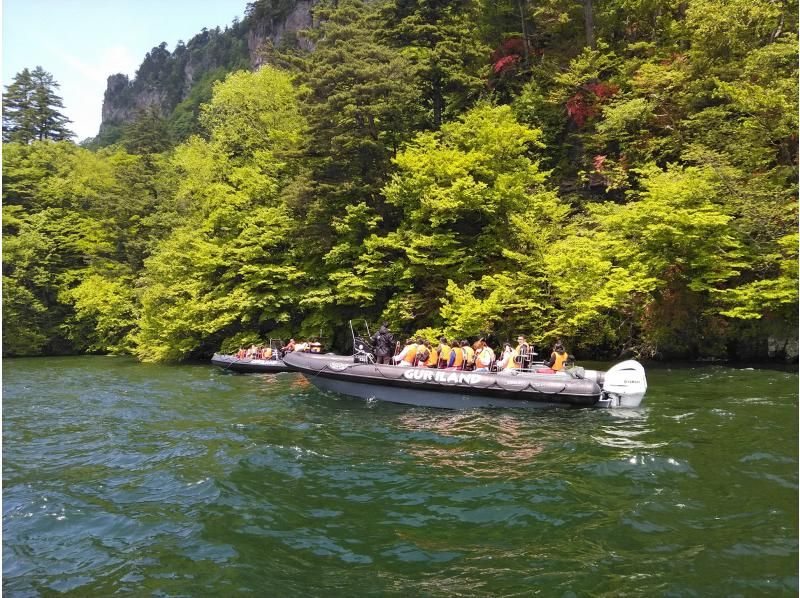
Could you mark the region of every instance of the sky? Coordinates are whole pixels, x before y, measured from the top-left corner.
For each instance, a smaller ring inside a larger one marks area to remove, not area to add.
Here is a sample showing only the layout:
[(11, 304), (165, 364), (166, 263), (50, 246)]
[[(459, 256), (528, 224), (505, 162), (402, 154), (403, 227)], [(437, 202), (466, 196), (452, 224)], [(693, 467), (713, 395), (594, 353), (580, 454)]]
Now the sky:
[(2, 0), (2, 71), (3, 93), (18, 72), (40, 66), (52, 75), (60, 87), (57, 93), (62, 97), (64, 105), (62, 111), (72, 122), (69, 126), (76, 134), (76, 142), (97, 135), (100, 126), (102, 105), (107, 78), (112, 74), (123, 73), (132, 78), (148, 51), (164, 41), (171, 52), (179, 40), (187, 41), (205, 27), (209, 29), (230, 25), (236, 16), (241, 20), (248, 0)]

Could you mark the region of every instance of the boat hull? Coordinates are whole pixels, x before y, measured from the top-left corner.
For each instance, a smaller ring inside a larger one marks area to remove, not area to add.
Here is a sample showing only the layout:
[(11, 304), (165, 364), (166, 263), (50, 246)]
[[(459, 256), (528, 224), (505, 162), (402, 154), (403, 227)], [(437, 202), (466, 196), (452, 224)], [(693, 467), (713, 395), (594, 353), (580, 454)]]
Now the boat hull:
[(289, 372), (294, 371), (279, 360), (262, 360), (245, 358), (239, 359), (232, 355), (214, 354), (211, 360), (212, 364), (229, 371), (244, 373), (272, 373)]
[(410, 405), (454, 409), (489, 408), (518, 408), (527, 409), (584, 407), (597, 406), (603, 392), (594, 380), (572, 378), (565, 374), (502, 374), (419, 368), (405, 368), (397, 366), (354, 363), (352, 357), (292, 353), (283, 357), (287, 365), (303, 374), (318, 388), (365, 399), (374, 399)]

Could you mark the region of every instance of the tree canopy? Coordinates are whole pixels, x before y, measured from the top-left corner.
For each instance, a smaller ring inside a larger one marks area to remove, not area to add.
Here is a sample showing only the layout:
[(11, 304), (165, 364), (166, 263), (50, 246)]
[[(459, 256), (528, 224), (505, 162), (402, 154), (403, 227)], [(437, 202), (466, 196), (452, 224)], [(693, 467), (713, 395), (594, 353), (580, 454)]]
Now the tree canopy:
[(30, 143), (34, 141), (71, 139), (75, 135), (66, 127), (71, 121), (58, 110), (64, 108), (62, 98), (56, 94), (59, 85), (50, 74), (38, 66), (32, 72), (27, 68), (16, 74), (12, 83), (6, 86), (6, 92), (3, 97), (3, 142)]
[[(579, 357), (758, 358), (772, 345), (798, 338), (797, 2), (703, 0), (513, 1), (340, 0), (316, 5), (308, 51), (289, 44), (264, 51), (266, 65), (255, 71), (210, 70), (172, 111), (146, 110), (119, 131), (119, 143), (97, 150), (71, 144), (54, 82), (41, 68), (19, 72), (4, 98), (3, 197), (3, 352), (8, 355), (120, 351), (163, 362), (199, 357), (271, 337), (322, 336), (327, 345), (346, 350), (349, 318), (386, 321), (396, 333), (509, 339), (520, 332), (539, 345), (561, 338)], [(141, 68), (151, 83), (182, 60), (155, 47)], [(239, 58), (243, 49), (213, 31), (175, 52), (209, 52), (209, 43)], [(247, 14), (285, 14), (293, 3), (253, 2)]]

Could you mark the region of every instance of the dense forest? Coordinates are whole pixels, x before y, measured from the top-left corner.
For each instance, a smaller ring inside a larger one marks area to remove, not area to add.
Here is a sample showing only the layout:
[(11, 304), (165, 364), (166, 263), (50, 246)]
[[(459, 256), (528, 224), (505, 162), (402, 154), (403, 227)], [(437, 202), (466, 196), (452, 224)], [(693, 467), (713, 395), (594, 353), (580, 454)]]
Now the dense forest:
[[(561, 337), (578, 358), (631, 355), (643, 358), (767, 358), (796, 346), (798, 302), (798, 12), (795, 0), (342, 0), (315, 5), (310, 52), (290, 43), (264, 46), (263, 68), (213, 72), (188, 105), (173, 98), (176, 112), (145, 111), (101, 142), (78, 146), (62, 134), (25, 134), (26, 97), (9, 88), (4, 103), (3, 190), (3, 354), (131, 353), (146, 361), (197, 359), (271, 337), (322, 337), (327, 346), (345, 351), (351, 318), (388, 322), (395, 333), (505, 340), (520, 332), (542, 345)], [(226, 42), (224, 64), (239, 65), (242, 47)], [(273, 6), (263, 0), (247, 7), (251, 14)], [(148, 62), (147, 78), (159, 72)]]

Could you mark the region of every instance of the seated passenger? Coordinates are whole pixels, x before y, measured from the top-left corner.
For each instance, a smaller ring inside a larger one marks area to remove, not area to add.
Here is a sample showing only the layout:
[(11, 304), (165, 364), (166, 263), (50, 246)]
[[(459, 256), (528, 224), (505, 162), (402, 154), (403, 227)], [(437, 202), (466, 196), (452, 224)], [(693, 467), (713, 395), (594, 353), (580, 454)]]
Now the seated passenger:
[(515, 350), (511, 347), (510, 343), (505, 343), (501, 357), (497, 362), (496, 367), (497, 371), (512, 370), (518, 368), (519, 364), (514, 360), (517, 354)]
[(422, 351), (418, 355), (418, 362), (425, 367), (430, 368), (436, 368), (439, 362), (437, 348), (432, 347), (429, 341), (425, 341), (423, 344)]
[(560, 340), (556, 342), (549, 360), (545, 364), (546, 366), (555, 371), (561, 371), (564, 369), (564, 365), (568, 358), (568, 356), (561, 341)]
[(466, 371), (470, 371), (474, 369), (475, 352), (472, 346), (471, 347), (467, 340), (461, 340), (461, 350), (463, 354), (463, 369)]
[(525, 338), (523, 335), (519, 335), (517, 340), (518, 344), (516, 348), (517, 354), (515, 358), (520, 368), (529, 370), (532, 358), (536, 355), (532, 346), (527, 343)]
[(464, 354), (457, 341), (453, 341), (451, 344), (447, 366), (450, 369), (462, 370), (464, 363)]
[(402, 367), (411, 367), (414, 365), (416, 358), (418, 345), (414, 341), (413, 339), (408, 339), (404, 348), (401, 352), (393, 357), (392, 360)]
[(438, 347), (437, 345), (436, 350), (439, 356), (439, 362), (437, 367), (442, 368), (446, 368), (448, 364), (450, 348), (450, 346), (444, 336), (440, 337)]
[(289, 341), (281, 350), (285, 353), (289, 353), (294, 351), (296, 346), (295, 339), (291, 338)]
[(479, 348), (476, 350), (475, 363), (475, 372), (488, 372), (495, 359), (494, 351), (485, 343), (484, 339), (480, 339), (477, 344)]

